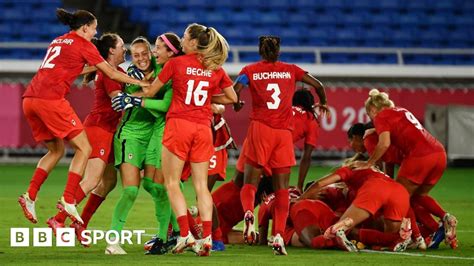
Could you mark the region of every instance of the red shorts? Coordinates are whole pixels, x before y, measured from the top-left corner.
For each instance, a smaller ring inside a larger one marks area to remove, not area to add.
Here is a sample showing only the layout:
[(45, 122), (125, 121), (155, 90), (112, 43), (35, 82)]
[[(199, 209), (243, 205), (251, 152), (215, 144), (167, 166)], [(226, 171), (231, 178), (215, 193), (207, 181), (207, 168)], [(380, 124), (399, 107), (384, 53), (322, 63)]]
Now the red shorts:
[[(218, 181), (224, 181), (226, 177), (227, 158), (227, 151), (228, 150), (224, 149), (223, 150), (217, 151), (211, 158), (209, 162), (208, 176), (218, 174), (218, 177), (219, 175)], [(181, 180), (183, 181), (187, 181), (191, 175), (191, 166), (189, 162), (187, 161), (184, 166), (183, 169), (181, 176)]]
[(27, 97), (23, 99), (23, 111), (28, 123), (32, 130), (35, 141), (39, 142), (54, 139), (52, 138), (57, 138), (69, 140), (75, 137), (83, 131), (83, 127), (82, 123), (68, 101), (65, 99), (51, 100)]
[(209, 160), (214, 153), (214, 149), (211, 129), (210, 127), (199, 123), (195, 123), (184, 119), (175, 118), (171, 118), (167, 120), (162, 143), (167, 149), (183, 161), (188, 161), (196, 163), (205, 162), (209, 161)]
[[(245, 164), (246, 162), (246, 158), (245, 154), (248, 148), (247, 139), (244, 139), (244, 140), (239, 157), (236, 164), (236, 170), (240, 172), (244, 173)], [(270, 168), (266, 165), (264, 166), (263, 167), (263, 174), (266, 176), (272, 176), (272, 173), (271, 168)]]
[(191, 167), (189, 162), (185, 162), (185, 164), (184, 164), (181, 176), (181, 181), (185, 182), (186, 181), (188, 180), (191, 175)]
[(257, 121), (251, 121), (247, 134), (248, 148), (245, 153), (248, 158), (261, 166), (267, 166), (272, 169), (277, 168), (291, 167), (296, 164), (291, 131), (282, 129), (275, 129)]
[(400, 221), (406, 216), (410, 206), (409, 195), (406, 189), (400, 184), (391, 180), (387, 181), (380, 178), (375, 178), (365, 182), (358, 190), (356, 197), (352, 203), (352, 205), (367, 211), (372, 215), (374, 215), (380, 210), (386, 220)]
[(214, 175), (218, 175), (218, 180), (223, 182), (226, 178), (226, 171), (228, 159), (228, 154), (226, 149), (221, 149), (223, 150), (216, 151), (212, 156), (209, 162), (208, 176)]
[(107, 131), (100, 127), (94, 126), (86, 126), (85, 129), (88, 138), (92, 148), (91, 156), (90, 154), (89, 159), (95, 158), (99, 158), (107, 164), (114, 163), (113, 145), (113, 141), (114, 133)]
[(421, 185), (435, 185), (439, 180), (442, 176), (446, 167), (447, 163), (446, 152), (437, 152), (425, 156), (419, 157), (408, 157), (404, 158), (400, 167), (397, 177), (402, 177), (407, 179), (416, 184)]
[(320, 228), (322, 233), (329, 227), (339, 220), (338, 218), (332, 209), (327, 205), (323, 202), (318, 200), (311, 200), (310, 199), (298, 201), (292, 205), (290, 212), (290, 216), (292, 220), (297, 234), (301, 236), (301, 231), (305, 228), (311, 225), (314, 225)]

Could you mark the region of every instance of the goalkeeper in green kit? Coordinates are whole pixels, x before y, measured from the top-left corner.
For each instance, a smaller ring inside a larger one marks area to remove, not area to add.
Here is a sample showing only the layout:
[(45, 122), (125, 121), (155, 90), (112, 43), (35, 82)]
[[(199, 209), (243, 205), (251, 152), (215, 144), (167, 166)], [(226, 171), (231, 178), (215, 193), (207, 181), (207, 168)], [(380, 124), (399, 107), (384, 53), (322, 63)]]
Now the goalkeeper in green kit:
[[(125, 90), (126, 94), (122, 94), (113, 99), (113, 105), (115, 110), (126, 110), (121, 124), (127, 124), (127, 115), (132, 117), (131, 113), (141, 112), (148, 115), (143, 115), (144, 120), (141, 128), (135, 128), (131, 134), (149, 133), (149, 113), (154, 117), (151, 126), (151, 135), (148, 139), (148, 144), (143, 143), (134, 143), (133, 147), (139, 148), (128, 159), (127, 146), (128, 138), (121, 139), (119, 135), (120, 129), (118, 130), (116, 142), (116, 165), (121, 165), (129, 163), (141, 169), (139, 165), (144, 163), (145, 172), (143, 180), (143, 187), (152, 196), (155, 206), (155, 214), (159, 224), (158, 235), (145, 244), (146, 254), (165, 254), (169, 248), (173, 247), (179, 234), (179, 228), (171, 208), (166, 190), (163, 184), (164, 180), (161, 168), (161, 142), (164, 130), (167, 111), (171, 103), (172, 93), (171, 84), (167, 84), (154, 98), (148, 98), (132, 97), (130, 93), (139, 94), (140, 90)], [(153, 72), (147, 73), (138, 68), (134, 68), (128, 73), (139, 78), (147, 78), (149, 74), (153, 80), (161, 70), (163, 65), (169, 58), (181, 54), (181, 49), (179, 37), (172, 33), (166, 33), (157, 38), (155, 51), (156, 61), (152, 57)], [(130, 188), (124, 184), (124, 191), (116, 207), (113, 218), (112, 229), (117, 231), (121, 230), (138, 191), (137, 179), (133, 178), (134, 182)], [(118, 245), (110, 245), (105, 252), (111, 254), (125, 254), (124, 250)], [(168, 240), (168, 227), (171, 221), (173, 233)], [(125, 191), (129, 189), (134, 191)]]

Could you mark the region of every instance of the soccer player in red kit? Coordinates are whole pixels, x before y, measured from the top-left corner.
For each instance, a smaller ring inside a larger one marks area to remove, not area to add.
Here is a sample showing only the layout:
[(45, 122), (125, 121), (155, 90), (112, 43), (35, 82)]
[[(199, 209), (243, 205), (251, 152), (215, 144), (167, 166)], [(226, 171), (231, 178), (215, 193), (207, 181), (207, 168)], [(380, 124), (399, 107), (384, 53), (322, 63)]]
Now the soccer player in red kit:
[(320, 106), (322, 113), (326, 113), (328, 109), (323, 85), (319, 81), (297, 66), (278, 61), (280, 46), (280, 38), (273, 36), (261, 36), (259, 40), (259, 53), (263, 60), (247, 66), (242, 69), (236, 81), (235, 88), (238, 93), (243, 87), (249, 87), (252, 98), (252, 111), (250, 116), (251, 120), (247, 135), (248, 148), (245, 154), (246, 160), (244, 175), (244, 185), (241, 191), (242, 206), (245, 211), (244, 240), (251, 245), (255, 240), (253, 205), (255, 194), (263, 166), (268, 166), (272, 168), (273, 182), (276, 197), (275, 218), (275, 240), (273, 244), (274, 253), (280, 255), (287, 255), (281, 235), (284, 231), (289, 208), (288, 199), (288, 185), (291, 166), (295, 164), (293, 145), (290, 124), (292, 120), (292, 98), (295, 91), (297, 81), (302, 81), (314, 87), (320, 99)]
[[(366, 152), (370, 155), (372, 155), (377, 144), (378, 140), (378, 136), (376, 133), (371, 122), (367, 124), (355, 123), (348, 131), (348, 135), (351, 145), (356, 152)], [(413, 233), (412, 235), (413, 243), (410, 244), (408, 248), (413, 249), (417, 248), (422, 250), (426, 250), (427, 246), (425, 241), (421, 234), (419, 227), (417, 223), (418, 218), (422, 219), (422, 223), (428, 226), (432, 232), (430, 234), (435, 232), (438, 228), (438, 223), (433, 219), (428, 211), (421, 206), (417, 205), (416, 206), (417, 211), (414, 216), (409, 216)], [(394, 179), (394, 171), (395, 165), (400, 165), (403, 159), (403, 156), (400, 150), (393, 145), (390, 146), (381, 158), (378, 163), (380, 167), (383, 167), (385, 173)], [(411, 206), (415, 207), (413, 202), (411, 202)]]
[[(370, 217), (381, 211), (383, 215), (385, 232), (380, 232), (373, 229), (369, 234), (370, 236), (377, 235), (373, 238), (379, 237), (379, 235), (386, 236), (384, 244), (391, 246), (392, 251), (404, 251), (409, 242), (411, 235), (411, 231), (409, 220), (405, 218), (408, 212), (409, 206), (409, 195), (403, 186), (389, 178), (387, 175), (375, 168), (371, 168), (360, 170), (354, 170), (347, 166), (351, 163), (351, 159), (343, 167), (315, 182), (300, 199), (305, 199), (307, 194), (313, 193), (330, 184), (341, 181), (345, 182), (350, 189), (357, 192), (355, 198), (349, 207), (341, 217), (339, 221), (330, 227), (325, 231), (324, 236), (329, 239), (335, 239), (338, 244), (346, 250), (352, 252), (359, 251), (354, 244), (347, 240), (346, 233), (353, 228)], [(360, 154), (356, 154), (352, 161), (359, 160), (364, 157)], [(364, 239), (360, 239), (363, 243), (370, 242)]]
[[(172, 207), (177, 217), (181, 234), (172, 252), (180, 253), (186, 248), (192, 248), (200, 256), (208, 256), (212, 247), (211, 231), (212, 225), (212, 198), (207, 185), (209, 160), (214, 153), (214, 148), (212, 140), (211, 123), (212, 116), (211, 107), (211, 102), (222, 104), (231, 104), (237, 102), (237, 96), (232, 86), (232, 81), (221, 66), (226, 61), (228, 52), (228, 45), (226, 41), (214, 28), (210, 28), (197, 24), (191, 24), (185, 30), (182, 44), (185, 55), (170, 59), (149, 89), (144, 88), (145, 96), (154, 96), (164, 84), (172, 79), (173, 84), (173, 96), (171, 106), (168, 112), (166, 125), (163, 140), (162, 164), (165, 183)], [(186, 202), (179, 184), (185, 161), (190, 161), (194, 187), (197, 195), (197, 203), (203, 226), (203, 239), (198, 248), (194, 238), (189, 231)]]
[(293, 97), (292, 109), (293, 113), (293, 124), (292, 128), (293, 144), (304, 138), (304, 144), (303, 153), (300, 164), (297, 187), (300, 191), (303, 191), (304, 182), (309, 169), (311, 165), (311, 156), (316, 145), (319, 134), (319, 124), (314, 109), (314, 105), (315, 103), (314, 98), (310, 91), (305, 89), (301, 89), (296, 91)]
[(435, 199), (428, 195), (431, 190), (441, 177), (446, 167), (447, 162), (446, 153), (443, 146), (424, 128), (411, 112), (403, 108), (395, 107), (394, 103), (389, 98), (388, 94), (379, 92), (377, 89), (372, 89), (369, 93), (369, 97), (365, 104), (367, 113), (374, 123), (375, 129), (378, 136), (378, 142), (373, 153), (367, 162), (359, 162), (354, 165), (360, 168), (369, 168), (383, 156), (388, 148), (392, 145), (401, 151), (404, 156), (396, 180), (406, 188), (411, 196), (411, 201), (417, 203), (442, 220), (445, 228), (445, 241), (453, 248), (457, 248), (457, 243), (456, 232), (457, 220), (454, 216), (446, 212)]
[[(273, 238), (268, 239), (268, 229), (270, 220), (274, 219), (275, 209), (275, 194), (271, 193), (265, 197), (260, 205), (258, 213), (259, 245), (263, 245), (272, 244), (274, 240)], [(288, 217), (285, 228), (284, 233), (282, 236), (286, 247), (289, 245), (296, 246), (302, 246), (301, 242), (299, 242), (292, 220)], [(289, 187), (289, 193), (290, 197), (288, 199), (289, 203), (298, 199), (301, 194), (299, 190), (295, 187)], [(272, 225), (272, 231), (274, 231), (274, 222)]]
[(94, 66), (112, 79), (118, 81), (148, 86), (149, 83), (133, 79), (112, 67), (102, 57), (96, 47), (90, 41), (96, 33), (97, 21), (94, 15), (84, 10), (79, 10), (73, 13), (68, 12), (63, 9), (57, 9), (56, 14), (59, 20), (70, 27), (71, 31), (53, 40), (49, 46), (45, 57), (38, 71), (27, 88), (23, 96), (23, 110), (26, 118), (33, 132), (34, 139), (38, 142), (45, 142), (48, 152), (38, 163), (27, 192), (20, 196), (18, 200), (27, 219), (34, 223), (37, 222), (35, 207), (36, 196), (41, 186), (64, 153), (64, 139), (68, 140), (75, 152), (69, 168), (68, 178), (63, 196), (56, 206), (61, 210), (65, 211), (72, 220), (82, 224), (82, 220), (75, 207), (75, 194), (82, 177), (87, 161), (92, 150), (81, 122), (65, 97), (68, 93), (73, 82), (83, 71), (85, 65)]
[[(76, 191), (75, 198), (75, 203), (78, 204), (97, 186), (99, 182), (116, 184), (116, 172), (113, 164), (114, 160), (113, 151), (113, 136), (121, 116), (121, 114), (113, 110), (110, 103), (111, 98), (115, 96), (122, 91), (122, 83), (117, 82), (104, 75), (104, 73), (98, 71), (86, 74), (84, 81), (86, 83), (95, 80), (95, 92), (94, 104), (91, 111), (85, 120), (84, 125), (92, 150), (84, 173), (84, 177)], [(107, 33), (102, 35), (99, 39), (92, 40), (102, 57), (106, 59), (108, 63), (119, 71), (123, 72), (119, 65), (125, 61), (126, 48), (122, 39), (119, 35), (112, 33)], [(77, 223), (73, 223), (79, 240), (82, 238), (80, 234), (86, 227), (94, 211), (103, 200), (105, 195), (98, 195), (93, 192), (81, 216), (84, 222), (84, 227)], [(64, 212), (60, 211), (56, 216), (49, 219), (47, 223), (55, 232), (57, 228), (64, 228), (64, 223), (67, 216)]]
[[(333, 242), (321, 237), (325, 230), (338, 221), (338, 217), (334, 211), (325, 203), (323, 201), (311, 199), (303, 199), (294, 203), (290, 209), (290, 216), (294, 226), (296, 234), (298, 235), (300, 242), (306, 246), (318, 249), (328, 247), (335, 247)], [(327, 242), (331, 242), (330, 244), (326, 244)]]

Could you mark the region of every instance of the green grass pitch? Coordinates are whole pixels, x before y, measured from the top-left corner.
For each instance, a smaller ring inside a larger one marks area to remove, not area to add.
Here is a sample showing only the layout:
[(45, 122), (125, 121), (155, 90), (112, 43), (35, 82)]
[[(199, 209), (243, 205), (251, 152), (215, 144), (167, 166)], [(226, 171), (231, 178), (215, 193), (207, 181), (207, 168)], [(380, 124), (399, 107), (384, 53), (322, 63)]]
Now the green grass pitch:
[[(45, 221), (56, 212), (55, 205), (65, 185), (67, 169), (64, 165), (54, 170), (40, 191), (36, 207), (39, 223), (34, 225), (25, 219), (17, 202), (18, 196), (26, 190), (35, 165), (2, 165), (0, 169), (0, 265), (13, 264), (69, 265), (74, 264), (134, 264), (138, 265), (155, 264), (179, 264), (186, 265), (209, 264), (281, 264), (304, 265), (335, 264), (346, 265), (359, 264), (363, 265), (394, 264), (398, 265), (441, 264), (474, 264), (474, 168), (450, 168), (432, 192), (433, 196), (437, 198), (445, 209), (456, 215), (459, 221), (458, 234), (459, 248), (453, 251), (442, 243), (439, 250), (430, 250), (426, 252), (410, 251), (406, 254), (382, 254), (364, 253), (354, 254), (333, 250), (314, 250), (302, 248), (287, 248), (289, 255), (285, 257), (275, 257), (269, 247), (228, 245), (225, 252), (213, 252), (211, 257), (201, 258), (189, 253), (179, 255), (149, 256), (143, 255), (143, 245), (128, 245), (123, 248), (130, 254), (122, 256), (104, 256), (105, 241), (86, 249), (80, 246), (68, 248), (64, 247), (10, 247), (10, 227), (46, 227)], [(134, 207), (130, 213), (125, 229), (145, 229), (149, 235), (157, 233), (153, 229), (156, 225), (151, 197), (142, 189)], [(121, 188), (120, 181), (118, 186), (109, 196), (90, 222), (90, 229), (107, 230), (110, 225), (113, 208), (118, 198)], [(319, 178), (330, 171), (330, 168), (312, 167), (308, 176), (308, 180)], [(194, 199), (191, 184), (186, 184), (185, 193), (189, 203)], [(295, 185), (297, 172), (293, 171), (291, 183)], [(233, 175), (233, 168), (229, 168), (228, 179)], [(148, 235), (143, 241), (149, 240)]]

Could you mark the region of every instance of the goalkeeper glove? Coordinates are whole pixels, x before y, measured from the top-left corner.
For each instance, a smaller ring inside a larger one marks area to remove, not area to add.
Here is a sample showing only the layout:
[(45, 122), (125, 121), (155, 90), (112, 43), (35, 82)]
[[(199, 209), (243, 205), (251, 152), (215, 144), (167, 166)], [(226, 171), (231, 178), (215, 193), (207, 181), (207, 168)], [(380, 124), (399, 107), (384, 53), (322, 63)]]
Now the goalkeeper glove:
[(132, 96), (126, 93), (119, 93), (119, 94), (111, 99), (113, 109), (118, 112), (121, 111), (126, 110), (133, 107), (141, 107), (142, 99), (143, 98), (139, 97)]
[(135, 66), (134, 65), (130, 67), (129, 68), (127, 71), (128, 76), (132, 77), (139, 80), (143, 80), (145, 78), (145, 74), (139, 69)]

